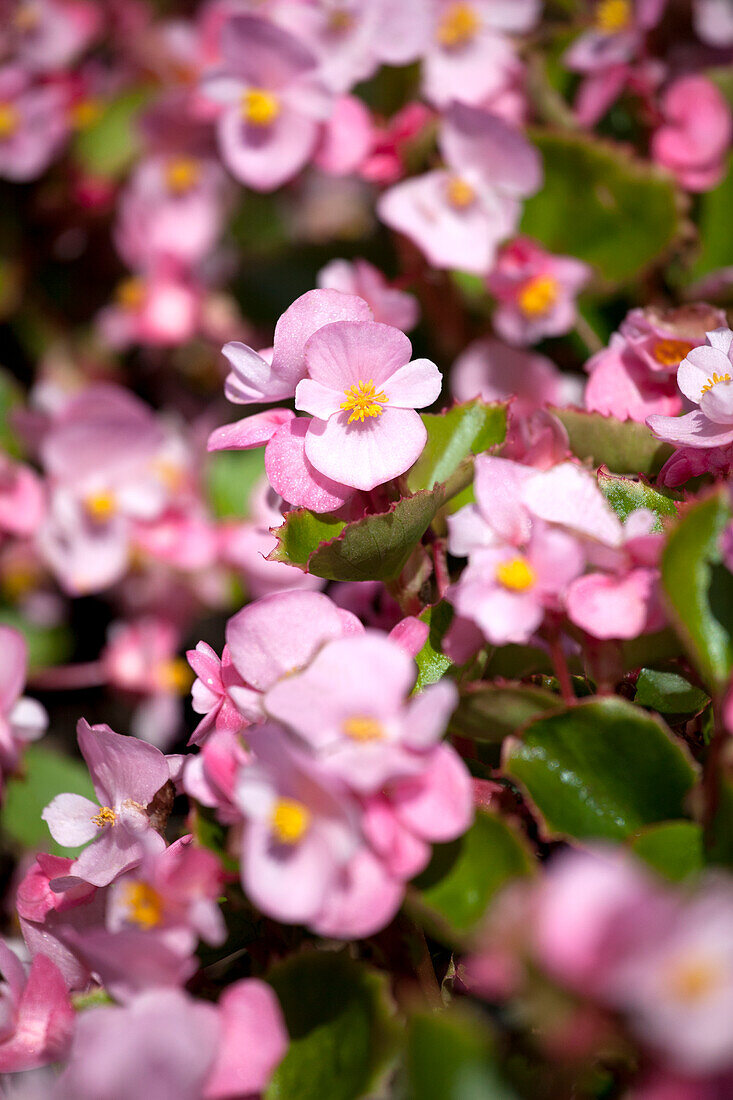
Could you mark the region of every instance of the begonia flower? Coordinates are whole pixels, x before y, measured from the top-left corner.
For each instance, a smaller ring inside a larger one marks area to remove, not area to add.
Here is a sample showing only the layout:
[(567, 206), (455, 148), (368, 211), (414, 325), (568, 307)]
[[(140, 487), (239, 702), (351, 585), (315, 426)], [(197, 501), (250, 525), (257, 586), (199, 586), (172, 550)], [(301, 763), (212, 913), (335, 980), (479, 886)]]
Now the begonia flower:
[(279, 1002), (271, 986), (257, 979), (250, 978), (234, 982), (223, 991), (217, 1005), (220, 1027), (220, 1037), (215, 1063), (202, 1095), (205, 1100), (233, 1100), (237, 1097), (264, 1092), (274, 1070), (285, 1054), (288, 1046), (288, 1036)]
[(8, 16), (8, 26), (0, 28), (0, 46), (7, 38), (16, 59), (29, 70), (44, 72), (64, 69), (86, 48), (98, 33), (102, 22), (100, 10), (89, 0), (12, 0), (9, 6), (14, 9)]
[(116, 734), (107, 725), (91, 726), (82, 718), (77, 727), (79, 748), (89, 768), (98, 804), (77, 794), (59, 794), (44, 810), (42, 816), (55, 840), (64, 846), (75, 847), (93, 841), (73, 863), (71, 874), (97, 886), (106, 886), (124, 871), (138, 863), (143, 853), (142, 840), (162, 850), (165, 845), (163, 838), (153, 830), (148, 808), (157, 793), (169, 780), (169, 771), (165, 757), (158, 749), (137, 739)]
[(721, 48), (727, 48), (733, 45), (733, 11), (727, 0), (693, 0), (693, 22), (695, 30), (701, 40), (712, 47)]
[(196, 649), (187, 651), (187, 659), (196, 676), (191, 690), (193, 711), (203, 716), (190, 738), (189, 744), (200, 745), (213, 730), (230, 730), (235, 733), (242, 729), (246, 722), (228, 695), (229, 686), (244, 686), (244, 682), (232, 663), (228, 645), (223, 648), (221, 660), (207, 643), (202, 641), (197, 644)]
[(337, 259), (323, 267), (316, 278), (320, 287), (355, 295), (368, 303), (375, 321), (393, 326), (407, 332), (415, 327), (419, 318), (419, 305), (415, 297), (390, 285), (380, 271), (366, 260), (358, 258), (351, 262)]
[(714, 84), (704, 76), (690, 75), (680, 77), (666, 89), (660, 105), (663, 122), (652, 137), (651, 153), (654, 160), (670, 170), (684, 188), (696, 192), (711, 190), (721, 181), (726, 172), (727, 158), (733, 135), (733, 117), (728, 103)]
[(0, 531), (21, 537), (34, 535), (39, 527), (45, 513), (46, 504), (45, 489), (41, 480), (32, 468), (23, 463), (15, 462), (0, 452)]
[(708, 345), (692, 349), (680, 364), (677, 374), (677, 383), (683, 395), (699, 408), (680, 417), (649, 416), (647, 422), (657, 438), (681, 447), (694, 448), (722, 447), (733, 443), (733, 377), (732, 352), (733, 332), (725, 327), (707, 333)]
[(411, 345), (405, 334), (392, 327), (374, 322), (341, 321), (324, 327), (310, 337), (304, 352), (309, 376), (297, 385), (295, 407), (313, 415), (305, 439), (305, 454), (317, 471), (331, 479), (366, 491), (403, 473), (418, 459), (427, 439), (426, 429), (415, 409), (432, 404), (440, 393), (441, 375), (434, 363), (425, 359), (410, 361)]
[(74, 1028), (75, 1015), (63, 977), (51, 960), (41, 953), (35, 957), (27, 974), (21, 962), (5, 942), (0, 940), (0, 972), (4, 980), (0, 985), (0, 1073), (12, 1073), (30, 1069), (56, 1061), (66, 1053)]
[(61, 87), (53, 84), (33, 85), (28, 73), (19, 66), (8, 65), (0, 69), (0, 176), (15, 181), (24, 181), (33, 179), (45, 171), (59, 150), (68, 133), (64, 109), (64, 96)]

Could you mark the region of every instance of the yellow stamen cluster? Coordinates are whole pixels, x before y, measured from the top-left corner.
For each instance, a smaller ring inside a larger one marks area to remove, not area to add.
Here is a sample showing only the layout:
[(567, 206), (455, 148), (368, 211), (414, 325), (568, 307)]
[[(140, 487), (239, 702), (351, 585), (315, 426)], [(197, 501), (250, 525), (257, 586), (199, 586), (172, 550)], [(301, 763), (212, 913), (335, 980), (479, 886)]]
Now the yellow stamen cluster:
[(339, 35), (347, 33), (354, 25), (355, 20), (353, 14), (344, 8), (335, 8), (329, 13), (328, 20), (328, 29), (332, 34)]
[(201, 170), (199, 162), (193, 158), (182, 157), (170, 161), (167, 165), (165, 171), (165, 182), (170, 192), (175, 195), (183, 195), (196, 187), (200, 179)]
[(678, 365), (692, 349), (693, 345), (685, 341), (670, 339), (662, 339), (657, 341), (654, 345), (652, 353), (655, 360), (662, 365), (668, 367), (672, 367)]
[(340, 408), (351, 413), (347, 422), (359, 421), (363, 422), (366, 417), (378, 417), (384, 412), (383, 405), (389, 401), (384, 391), (375, 392), (375, 383), (371, 380), (366, 381), (360, 380), (344, 391), (345, 401), (341, 403)]
[(118, 305), (127, 311), (134, 312), (142, 308), (145, 300), (145, 284), (143, 280), (137, 277), (130, 277), (119, 283), (116, 289), (115, 296)]
[(550, 275), (537, 275), (524, 284), (519, 293), (517, 301), (520, 309), (526, 316), (533, 318), (545, 315), (557, 301), (559, 294), (559, 285), (556, 279)]
[(371, 716), (355, 715), (343, 721), (343, 732), (351, 739), (358, 742), (365, 742), (384, 739), (384, 731), (381, 723)]
[(253, 126), (262, 127), (268, 126), (276, 120), (281, 110), (278, 98), (273, 94), (263, 89), (250, 89), (243, 93), (241, 103), (241, 113), (244, 120)]
[(480, 29), (480, 20), (472, 5), (462, 2), (452, 3), (439, 23), (436, 33), (436, 37), (439, 44), (450, 49), (465, 45), (475, 38)]
[(108, 521), (114, 514), (116, 510), (116, 499), (112, 492), (106, 490), (102, 490), (97, 492), (90, 494), (85, 498), (84, 505), (89, 518), (96, 523), (103, 523)]
[(311, 817), (310, 812), (305, 805), (295, 800), (287, 798), (282, 798), (277, 801), (271, 816), (271, 825), (272, 831), (278, 841), (283, 844), (292, 845), (300, 841), (309, 828)]
[(6, 139), (12, 137), (17, 130), (20, 123), (20, 117), (15, 107), (10, 103), (4, 102), (0, 102), (0, 140)]
[(690, 959), (670, 971), (668, 983), (669, 992), (675, 999), (688, 1003), (693, 1004), (705, 998), (716, 986), (718, 982), (718, 973), (711, 960), (705, 959)]
[(626, 30), (632, 22), (632, 8), (630, 0), (600, 0), (595, 15), (595, 23), (597, 30), (605, 34), (615, 34)]
[(99, 813), (91, 819), (96, 826), (101, 829), (115, 824), (116, 820), (116, 813), (109, 807), (101, 807)]
[(162, 690), (179, 694), (186, 695), (190, 690), (195, 676), (188, 664), (183, 658), (177, 657), (162, 661), (158, 665), (156, 678)]
[(457, 176), (454, 176), (449, 179), (447, 186), (447, 197), (449, 202), (455, 209), (462, 210), (472, 205), (476, 198), (476, 194), (474, 188), (462, 178)]
[(98, 121), (102, 113), (102, 107), (99, 101), (91, 98), (84, 98), (73, 104), (69, 109), (70, 122), (74, 129), (80, 131), (88, 129)]
[(518, 557), (499, 563), (496, 568), (495, 575), (497, 580), (503, 587), (515, 592), (525, 591), (533, 587), (536, 582), (536, 573), (527, 560), (523, 556)]
[(716, 385), (723, 382), (731, 382), (731, 374), (727, 373), (721, 376), (716, 373), (713, 373), (712, 378), (708, 378), (706, 385), (702, 387), (701, 395), (711, 390)]
[(133, 881), (126, 885), (124, 895), (124, 903), (127, 909), (127, 921), (147, 930), (156, 927), (161, 923), (164, 907), (162, 898), (150, 885), (142, 881)]

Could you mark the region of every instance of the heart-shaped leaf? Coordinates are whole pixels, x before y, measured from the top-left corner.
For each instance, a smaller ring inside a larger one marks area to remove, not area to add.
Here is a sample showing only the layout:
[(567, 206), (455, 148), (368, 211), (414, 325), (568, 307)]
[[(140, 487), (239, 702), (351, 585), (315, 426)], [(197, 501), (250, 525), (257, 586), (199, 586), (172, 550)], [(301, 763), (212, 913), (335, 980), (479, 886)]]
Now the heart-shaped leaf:
[(451, 719), (451, 729), (459, 735), (473, 740), (497, 743), (541, 715), (565, 709), (565, 704), (558, 695), (538, 687), (521, 684), (511, 684), (503, 685), (479, 683), (470, 685), (462, 693), (458, 707)]
[(636, 684), (635, 702), (663, 714), (686, 715), (699, 714), (710, 701), (709, 695), (693, 685), (680, 674), (673, 671), (661, 671), (645, 668), (640, 671)]
[(701, 826), (697, 822), (687, 821), (671, 821), (647, 827), (631, 840), (631, 846), (634, 852), (658, 873), (673, 881), (680, 881), (700, 872), (703, 867), (703, 842)]

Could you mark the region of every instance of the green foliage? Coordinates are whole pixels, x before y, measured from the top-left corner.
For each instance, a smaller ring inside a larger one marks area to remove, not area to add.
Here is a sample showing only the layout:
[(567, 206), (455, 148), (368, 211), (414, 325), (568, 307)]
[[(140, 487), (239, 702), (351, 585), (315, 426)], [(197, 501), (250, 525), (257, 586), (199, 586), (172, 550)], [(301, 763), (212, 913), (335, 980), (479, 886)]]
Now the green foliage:
[(722, 182), (715, 188), (699, 196), (697, 221), (699, 232), (699, 246), (696, 257), (690, 269), (685, 273), (684, 281), (695, 281), (731, 264), (731, 211), (733, 207), (733, 154), (728, 160), (728, 170)]
[(0, 812), (0, 826), (5, 835), (24, 849), (74, 857), (79, 854), (79, 849), (66, 849), (52, 841), (46, 822), (40, 817), (43, 809), (57, 794), (69, 792), (79, 794), (96, 801), (92, 784), (84, 764), (42, 744), (28, 746), (24, 755), (21, 775), (10, 779), (7, 785), (4, 803)]
[(544, 187), (525, 204), (521, 229), (553, 252), (575, 256), (595, 266), (604, 278), (613, 282), (629, 280), (666, 254), (681, 231), (680, 198), (671, 180), (656, 168), (631, 158), (625, 150), (580, 134), (533, 132), (532, 139), (543, 155), (545, 174)]
[(277, 529), (278, 545), (269, 558), (300, 566), (306, 572), (331, 580), (360, 581), (373, 579), (387, 581), (395, 579), (420, 541), (444, 499), (445, 491), (441, 485), (432, 490), (420, 492), (400, 500), (391, 506), (388, 512), (369, 515), (356, 521), (345, 523), (330, 516), (318, 516), (302, 508), (286, 514), (284, 525)]
[(460, 944), (479, 924), (492, 898), (510, 879), (531, 873), (534, 863), (526, 843), (506, 820), (490, 812), (479, 810), (472, 826), (461, 838), (450, 843), (435, 846), (431, 863), (413, 883), (406, 902), (411, 916), (437, 938), (452, 944)]
[(475, 740), (495, 743), (499, 742), (542, 714), (565, 709), (565, 705), (559, 696), (542, 688), (521, 684), (500, 685), (487, 683), (473, 683), (462, 693), (459, 705), (451, 720), (451, 729), (461, 736)]
[(115, 178), (120, 177), (140, 154), (141, 141), (137, 123), (141, 112), (148, 102), (152, 93), (151, 88), (139, 87), (126, 92), (119, 97), (106, 104), (100, 116), (93, 124), (79, 132), (74, 142), (74, 153), (83, 170), (91, 175)]
[(689, 821), (670, 821), (648, 827), (640, 832), (630, 843), (635, 854), (665, 878), (678, 882), (700, 872), (703, 866), (703, 853), (702, 830), (699, 824)]
[[(0, 447), (9, 454), (16, 456), (21, 452), (11, 426), (10, 417), (12, 410), (18, 407), (23, 401), (23, 392), (11, 374), (4, 369), (0, 369)], [(0, 302), (0, 318), (3, 316)], [(0, 284), (0, 299), (2, 295), (2, 288)]]
[(407, 475), (408, 486), (412, 492), (422, 489), (431, 489), (437, 484), (445, 482), (458, 468), (461, 462), (471, 454), (475, 455), (503, 442), (506, 435), (507, 406), (503, 404), (488, 404), (478, 399), (473, 401), (457, 405), (440, 414), (423, 414), (422, 418), (428, 432), (428, 441), (420, 457)]
[(242, 518), (248, 515), (250, 495), (255, 485), (264, 474), (264, 449), (254, 449), (243, 451), (223, 451), (210, 453), (206, 461), (206, 493), (214, 515), (219, 519)]
[(635, 701), (639, 705), (653, 709), (662, 714), (685, 715), (699, 714), (710, 701), (709, 697), (705, 692), (691, 684), (681, 674), (671, 671), (660, 671), (644, 668), (637, 679)]
[(484, 1020), (464, 1005), (454, 1005), (449, 1011), (429, 1014), (421, 1013), (413, 1015), (408, 1023), (406, 1046), (406, 1096), (411, 1100), (517, 1100), (515, 1091), (499, 1079), (493, 1060), (493, 1037)]
[(721, 535), (732, 518), (727, 491), (722, 489), (688, 509), (667, 540), (661, 563), (662, 580), (670, 617), (691, 659), (712, 691), (722, 690), (726, 685), (733, 669), (733, 577), (722, 561), (720, 543)]
[(346, 954), (312, 952), (293, 957), (278, 966), (267, 976), (281, 1003), (290, 1039), (287, 1054), (275, 1073), (265, 1095), (268, 1100), (356, 1100), (375, 1089), (393, 1057), (396, 1045), (396, 1027), (389, 1002), (385, 976), (348, 958)]
[(668, 444), (660, 443), (646, 425), (630, 421), (622, 421), (596, 413), (573, 408), (552, 408), (552, 412), (560, 419), (568, 432), (572, 453), (582, 460), (587, 460), (596, 466), (605, 466), (614, 473), (653, 476), (657, 474), (673, 450)]
[(597, 476), (599, 487), (609, 503), (621, 520), (625, 521), (632, 512), (641, 508), (647, 509), (655, 513), (657, 520), (654, 530), (659, 531), (663, 530), (663, 518), (677, 516), (677, 508), (674, 501), (670, 497), (648, 485), (645, 481), (628, 478), (613, 474), (602, 468), (598, 472)]
[(646, 825), (685, 816), (685, 799), (695, 779), (695, 770), (684, 752), (660, 721), (617, 696), (579, 703), (563, 712), (538, 719), (525, 729), (521, 738), (505, 742), (505, 771), (525, 789), (539, 812), (547, 836), (560, 837), (622, 839), (637, 832)]
[(418, 676), (415, 689), (419, 691), (430, 684), (436, 683), (452, 666), (451, 660), (441, 650), (443, 639), (453, 618), (453, 607), (444, 600), (435, 606), (426, 608), (419, 617), (429, 625), (429, 632), (425, 643), (416, 657)]

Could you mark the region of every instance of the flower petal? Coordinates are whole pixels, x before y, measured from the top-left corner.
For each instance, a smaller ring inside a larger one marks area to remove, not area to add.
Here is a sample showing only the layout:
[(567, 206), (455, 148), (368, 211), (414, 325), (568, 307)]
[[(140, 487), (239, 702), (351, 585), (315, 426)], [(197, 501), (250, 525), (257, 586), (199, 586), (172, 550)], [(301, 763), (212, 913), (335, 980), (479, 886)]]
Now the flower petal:
[(369, 490), (405, 472), (419, 457), (427, 439), (427, 431), (420, 417), (414, 410), (386, 407), (380, 416), (349, 424), (347, 411), (332, 417), (327, 421), (312, 420), (305, 439), (305, 453), (315, 468), (325, 476), (358, 489)]

